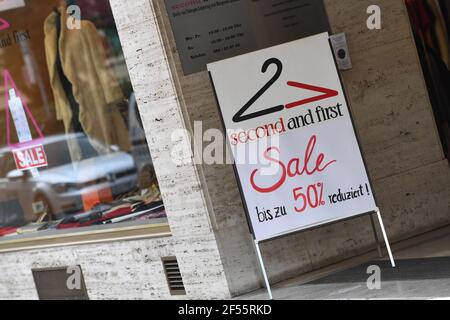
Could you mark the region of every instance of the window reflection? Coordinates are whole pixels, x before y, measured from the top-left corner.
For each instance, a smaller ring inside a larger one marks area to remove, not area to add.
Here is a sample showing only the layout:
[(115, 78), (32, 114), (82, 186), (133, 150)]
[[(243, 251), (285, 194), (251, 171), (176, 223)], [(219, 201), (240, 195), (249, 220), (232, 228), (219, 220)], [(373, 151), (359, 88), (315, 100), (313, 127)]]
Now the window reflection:
[[(0, 18), (11, 25), (0, 31), (0, 68), (2, 79), (0, 106), (0, 171), (0, 240), (29, 235), (39, 236), (42, 231), (76, 229), (87, 227), (107, 227), (143, 223), (160, 223), (167, 220), (151, 158), (110, 7), (107, 0), (88, 1), (30, 0), (25, 2), (25, 6), (0, 12)], [(72, 17), (67, 11), (67, 5), (78, 5), (81, 10), (80, 28), (69, 28), (67, 23)]]

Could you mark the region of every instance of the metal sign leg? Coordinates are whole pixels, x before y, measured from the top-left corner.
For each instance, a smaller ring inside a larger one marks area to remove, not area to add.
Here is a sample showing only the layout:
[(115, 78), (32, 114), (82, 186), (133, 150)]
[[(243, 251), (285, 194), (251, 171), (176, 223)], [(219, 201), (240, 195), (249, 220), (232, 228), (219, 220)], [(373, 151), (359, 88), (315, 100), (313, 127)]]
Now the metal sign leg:
[(383, 235), (385, 244), (388, 252), (392, 267), (395, 268), (396, 266), (392, 253), (387, 235), (385, 229), (383, 221), (379, 209), (377, 209), (377, 215), (379, 222)]
[(259, 243), (258, 241), (255, 241), (255, 246), (258, 258), (260, 265), (261, 270), (263, 274), (264, 279), (266, 288), (269, 296), (270, 301), (271, 300), (273, 300), (272, 290), (271, 289), (269, 280), (267, 274), (263, 259), (261, 253)]
[(381, 259), (383, 256), (382, 247), (377, 232), (374, 219), (373, 214), (370, 215), (371, 223), (375, 240), (377, 244), (377, 248), (379, 256)]

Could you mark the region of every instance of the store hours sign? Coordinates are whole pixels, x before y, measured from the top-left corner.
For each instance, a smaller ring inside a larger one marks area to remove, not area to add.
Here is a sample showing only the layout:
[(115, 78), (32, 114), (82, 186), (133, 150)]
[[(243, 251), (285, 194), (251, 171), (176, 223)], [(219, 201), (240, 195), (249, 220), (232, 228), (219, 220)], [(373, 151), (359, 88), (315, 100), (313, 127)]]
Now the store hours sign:
[(290, 0), (286, 1), (272, 0), (165, 0), (165, 5), (171, 24), (184, 72), (186, 75), (205, 70), (206, 64), (287, 42), (329, 30), (329, 25), (323, 0)]
[[(208, 65), (235, 162), (236, 169), (255, 239), (260, 241), (375, 211), (377, 207), (353, 126), (350, 114), (328, 39), (328, 32), (214, 63)], [(257, 155), (257, 161), (251, 161), (249, 155)]]

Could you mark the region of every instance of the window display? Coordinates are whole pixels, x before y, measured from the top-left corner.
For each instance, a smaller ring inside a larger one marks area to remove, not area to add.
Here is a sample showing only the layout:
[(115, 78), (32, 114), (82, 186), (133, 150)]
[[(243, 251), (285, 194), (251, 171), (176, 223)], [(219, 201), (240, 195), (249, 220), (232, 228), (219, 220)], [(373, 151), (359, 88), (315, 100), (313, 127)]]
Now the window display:
[(0, 65), (1, 69), (0, 136), (0, 242), (80, 230), (88, 231), (116, 227), (166, 223), (166, 214), (122, 50), (112, 13), (108, 0), (87, 1), (25, 0), (23, 6), (0, 9)]

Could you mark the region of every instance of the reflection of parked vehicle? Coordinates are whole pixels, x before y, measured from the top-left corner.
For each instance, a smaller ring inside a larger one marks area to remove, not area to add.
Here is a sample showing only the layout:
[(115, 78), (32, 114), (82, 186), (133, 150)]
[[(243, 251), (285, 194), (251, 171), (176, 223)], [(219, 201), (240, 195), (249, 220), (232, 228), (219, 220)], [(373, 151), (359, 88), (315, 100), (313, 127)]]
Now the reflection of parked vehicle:
[[(95, 141), (90, 140), (84, 134), (74, 134), (72, 135), (58, 135), (47, 138), (44, 142), (44, 148), (48, 159), (49, 167), (39, 168), (39, 177), (33, 178), (28, 171), (23, 172), (16, 170), (14, 161), (11, 151), (6, 149), (0, 150), (0, 192), (7, 190), (20, 194), (20, 202), (23, 207), (27, 222), (34, 218), (32, 203), (41, 202), (48, 208), (48, 212), (55, 218), (84, 210), (83, 195), (105, 192), (103, 190), (111, 190), (112, 197), (133, 190), (137, 184), (137, 178), (136, 167), (132, 156), (119, 150), (115, 147), (108, 148)], [(82, 161), (72, 162), (68, 145), (75, 142), (79, 145), (83, 155)]]

